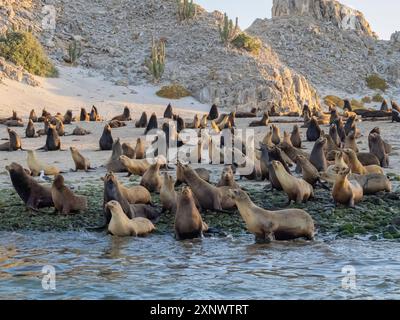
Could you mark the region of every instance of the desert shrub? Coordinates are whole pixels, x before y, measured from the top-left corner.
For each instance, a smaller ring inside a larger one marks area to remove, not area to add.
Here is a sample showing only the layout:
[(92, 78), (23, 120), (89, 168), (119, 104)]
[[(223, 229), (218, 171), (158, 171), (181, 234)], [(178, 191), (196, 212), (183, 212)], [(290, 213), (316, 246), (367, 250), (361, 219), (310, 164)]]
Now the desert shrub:
[(163, 86), (160, 90), (156, 92), (156, 95), (163, 98), (174, 99), (178, 99), (186, 97), (191, 96), (191, 94), (187, 89), (182, 86), (178, 84), (172, 84), (167, 86)]
[(148, 69), (149, 73), (153, 76), (153, 80), (154, 82), (158, 82), (161, 78), (164, 73), (165, 68), (166, 58), (165, 41), (162, 40), (156, 41), (153, 39), (152, 43), (151, 54), (150, 58), (146, 59), (145, 63)]
[(324, 100), (325, 104), (329, 106), (334, 106), (342, 108), (344, 107), (344, 101), (339, 97), (333, 95), (329, 95), (324, 98)]
[(378, 89), (382, 91), (386, 91), (387, 88), (388, 90), (388, 85), (386, 81), (378, 76), (379, 75), (374, 74), (367, 77), (366, 80), (368, 88), (374, 90)]
[(238, 35), (232, 40), (232, 44), (237, 48), (239, 49), (243, 49), (254, 54), (258, 54), (261, 48), (261, 42), (259, 39), (252, 37), (247, 34), (243, 32)]
[(361, 101), (364, 103), (371, 103), (372, 101), (371, 97), (367, 96), (363, 97)]
[(1, 56), (17, 65), (21, 66), (32, 74), (44, 77), (53, 77), (57, 76), (57, 70), (46, 54), (42, 46), (32, 33), (26, 32), (8, 32), (5, 36), (0, 38), (0, 56)]
[(68, 52), (68, 62), (74, 65), (76, 64), (77, 60), (81, 57), (82, 53), (82, 46), (81, 42), (76, 40), (72, 40), (69, 45)]
[(236, 18), (236, 20), (235, 25), (232, 20), (228, 18), (227, 14), (225, 12), (224, 17), (224, 19), (222, 23), (219, 27), (219, 31), (221, 39), (222, 42), (226, 45), (228, 45), (235, 37), (236, 36), (239, 29), (238, 22), (238, 18)]
[(182, 21), (194, 18), (197, 12), (196, 4), (194, 4), (193, 0), (189, 1), (190, 0), (177, 0), (178, 8), (178, 12), (179, 20)]
[(380, 94), (378, 93), (373, 96), (372, 101), (378, 103), (382, 103), (384, 99), (384, 97)]
[(363, 102), (356, 99), (352, 99), (351, 101), (351, 105), (353, 109), (353, 110), (360, 109), (364, 109), (364, 107), (365, 107)]

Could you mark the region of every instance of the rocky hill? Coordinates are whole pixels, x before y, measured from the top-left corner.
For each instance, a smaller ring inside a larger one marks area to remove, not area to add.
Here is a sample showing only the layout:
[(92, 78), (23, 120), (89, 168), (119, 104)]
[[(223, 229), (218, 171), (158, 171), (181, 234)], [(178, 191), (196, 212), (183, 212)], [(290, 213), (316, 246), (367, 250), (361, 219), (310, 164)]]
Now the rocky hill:
[(400, 55), (399, 44), (400, 37), (398, 33), (394, 34), (391, 41), (378, 40), (362, 13), (332, 0), (273, 0), (272, 19), (257, 19), (247, 31), (251, 34), (259, 37), (277, 53), (281, 61), (306, 77), (321, 92), (337, 91), (352, 94), (361, 94), (368, 91), (366, 77), (376, 73), (390, 84), (389, 92), (398, 92), (400, 85)]
[[(219, 12), (209, 13), (200, 8), (197, 15), (192, 21), (180, 22), (177, 16), (177, 4), (175, 0), (148, 1), (144, 0), (126, 0), (94, 1), (73, 0), (47, 1), (23, 1), (24, 6), (16, 6), (20, 1), (5, 0), (14, 20), (21, 25), (28, 24), (39, 35), (54, 59), (61, 63), (71, 39), (80, 39), (83, 44), (83, 55), (80, 60), (80, 64), (88, 68), (99, 70), (107, 77), (122, 85), (146, 83), (150, 80), (143, 63), (150, 53), (151, 40), (162, 38), (166, 39), (167, 62), (162, 84), (167, 84), (176, 81), (188, 88), (197, 99), (204, 103), (214, 103), (231, 108), (247, 109), (256, 106), (262, 109), (267, 109), (273, 104), (280, 106), (282, 110), (297, 110), (305, 102), (319, 108), (319, 99), (316, 91), (305, 78), (283, 64), (268, 44), (264, 45), (259, 55), (254, 55), (245, 51), (226, 47), (221, 42), (218, 27), (223, 17)], [(54, 37), (50, 45), (48, 39), (48, 32), (41, 27), (42, 7), (49, 3), (54, 4), (57, 13)], [(10, 17), (7, 11), (0, 14)]]

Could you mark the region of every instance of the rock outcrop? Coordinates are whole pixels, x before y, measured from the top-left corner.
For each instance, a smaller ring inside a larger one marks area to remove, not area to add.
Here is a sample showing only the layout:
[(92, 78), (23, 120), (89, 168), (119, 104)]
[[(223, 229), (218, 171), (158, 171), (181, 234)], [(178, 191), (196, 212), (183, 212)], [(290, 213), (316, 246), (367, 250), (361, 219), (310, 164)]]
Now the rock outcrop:
[(4, 58), (0, 57), (0, 80), (6, 78), (27, 84), (33, 86), (38, 86), (39, 82), (28, 72), (24, 70), (21, 66), (17, 66), (12, 63), (5, 60)]

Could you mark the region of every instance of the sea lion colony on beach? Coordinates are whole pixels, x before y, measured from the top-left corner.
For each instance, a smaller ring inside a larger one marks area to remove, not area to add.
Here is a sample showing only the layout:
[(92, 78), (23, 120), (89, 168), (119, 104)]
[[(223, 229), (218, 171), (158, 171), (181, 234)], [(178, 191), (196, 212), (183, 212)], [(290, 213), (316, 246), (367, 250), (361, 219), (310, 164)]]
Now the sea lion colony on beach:
[[(235, 178), (237, 176), (251, 180), (269, 180), (271, 187), (286, 193), (289, 201), (301, 202), (312, 201), (317, 188), (321, 187), (332, 190), (332, 197), (336, 204), (354, 207), (365, 195), (391, 191), (391, 185), (382, 168), (389, 166), (389, 156), (393, 147), (382, 138), (379, 128), (374, 128), (368, 135), (369, 152), (359, 152), (357, 142), (361, 134), (357, 126), (357, 116), (352, 114), (346, 119), (336, 110), (331, 109), (329, 114), (319, 114), (305, 106), (302, 112), (306, 129), (305, 139), (315, 143), (310, 154), (302, 148), (303, 138), (298, 124), (294, 125), (292, 132), (281, 132), (279, 126), (274, 124), (267, 128), (259, 150), (256, 145), (251, 155), (245, 155), (245, 161), (254, 164), (253, 173), (242, 175), (240, 171), (244, 164), (233, 163), (224, 167), (216, 184), (210, 183), (210, 171), (204, 168), (193, 168), (188, 164), (176, 163), (176, 179), (165, 170), (165, 159), (158, 157), (154, 160), (146, 157), (148, 143), (140, 136), (134, 144), (113, 139), (111, 128), (125, 126), (127, 121), (132, 121), (129, 108), (125, 107), (123, 113), (106, 124), (99, 141), (99, 150), (112, 152), (109, 161), (104, 165), (108, 172), (104, 178), (104, 198), (103, 209), (109, 232), (119, 236), (143, 236), (155, 230), (154, 224), (162, 214), (175, 215), (175, 237), (180, 240), (199, 237), (209, 229), (200, 214), (205, 211), (222, 212), (233, 212), (238, 209), (250, 233), (256, 234), (256, 241), (283, 240), (301, 237), (312, 239), (315, 231), (312, 219), (304, 210), (290, 209), (275, 212), (265, 210), (254, 205)], [(72, 192), (64, 183), (64, 178), (57, 167), (43, 162), (36, 150), (27, 150), (27, 161), (28, 173), (21, 165), (14, 163), (6, 167), (15, 189), (28, 208), (36, 211), (42, 208), (54, 207), (61, 215), (87, 211), (87, 199)], [(195, 115), (192, 122), (185, 122), (169, 104), (164, 113), (163, 131), (170, 134), (173, 127), (174, 139), (179, 140), (180, 132), (185, 128), (200, 129), (209, 125), (225, 145), (223, 131), (234, 129), (236, 113), (241, 118), (253, 118), (257, 116), (257, 111), (220, 114), (216, 105), (212, 106), (209, 115)], [(37, 150), (50, 151), (61, 150), (61, 136), (66, 135), (64, 124), (70, 125), (77, 120), (69, 109), (63, 117), (59, 114), (53, 116), (44, 109), (41, 117), (37, 117), (35, 111), (31, 111), (25, 132), (27, 138), (37, 138), (41, 134), (46, 136), (45, 146)], [(78, 147), (69, 147), (75, 170), (92, 171), (89, 159), (83, 156)], [(151, 114), (150, 121), (144, 111), (134, 127), (145, 129), (144, 134), (154, 129), (160, 129), (156, 113)], [(22, 149), (21, 140), (15, 131), (8, 128), (9, 141), (0, 145), (0, 151), (14, 151)], [(130, 175), (142, 176), (140, 185), (127, 187), (120, 182), (113, 172), (126, 172)], [(102, 121), (97, 109), (94, 105), (89, 115), (83, 107), (79, 117), (80, 121)], [(260, 127), (268, 126), (271, 117), (276, 114), (272, 110), (263, 114), (260, 120), (251, 122), (249, 126)], [(52, 187), (37, 182), (33, 177), (38, 175), (54, 176)], [(210, 147), (211, 135), (199, 142), (199, 151), (208, 146), (210, 152), (221, 152)], [(152, 204), (152, 193), (160, 193), (162, 212)], [(72, 135), (83, 135), (91, 133), (77, 125)], [(45, 127), (40, 133), (34, 127), (34, 122), (43, 122)], [(7, 125), (6, 120), (22, 121), (14, 111), (13, 116), (2, 122)], [(165, 126), (171, 119), (178, 121), (175, 127)], [(328, 125), (326, 135), (320, 125)], [(246, 148), (242, 143), (242, 150), (233, 151), (242, 154)], [(181, 192), (178, 188), (180, 184), (185, 184)]]

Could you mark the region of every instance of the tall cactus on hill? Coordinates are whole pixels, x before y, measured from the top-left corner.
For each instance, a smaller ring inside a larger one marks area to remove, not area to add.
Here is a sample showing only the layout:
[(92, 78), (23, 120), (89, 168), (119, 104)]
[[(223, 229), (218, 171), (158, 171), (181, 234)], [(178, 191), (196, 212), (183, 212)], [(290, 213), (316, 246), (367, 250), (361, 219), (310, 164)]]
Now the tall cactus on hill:
[(78, 59), (81, 57), (82, 53), (82, 47), (81, 42), (76, 40), (72, 40), (69, 45), (68, 53), (69, 55), (69, 63), (75, 65)]
[(161, 78), (163, 74), (165, 69), (166, 55), (165, 42), (166, 41), (162, 40), (155, 41), (153, 38), (152, 42), (151, 57), (145, 60), (147, 61), (145, 62), (150, 74), (153, 76), (153, 80), (154, 82), (158, 82)]
[(196, 6), (193, 1), (194, 0), (188, 1), (190, 0), (177, 0), (178, 10), (178, 14), (180, 21), (182, 21), (190, 19), (194, 17), (195, 17), (196, 13), (197, 13)]
[(227, 45), (233, 40), (237, 33), (239, 29), (238, 22), (238, 18), (236, 18), (236, 20), (235, 25), (234, 25), (232, 20), (228, 18), (227, 14), (225, 12), (224, 17), (223, 23), (219, 26), (219, 30), (222, 42), (226, 45)]

